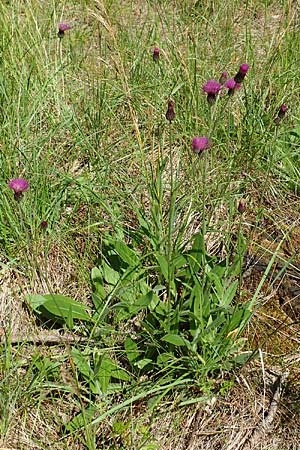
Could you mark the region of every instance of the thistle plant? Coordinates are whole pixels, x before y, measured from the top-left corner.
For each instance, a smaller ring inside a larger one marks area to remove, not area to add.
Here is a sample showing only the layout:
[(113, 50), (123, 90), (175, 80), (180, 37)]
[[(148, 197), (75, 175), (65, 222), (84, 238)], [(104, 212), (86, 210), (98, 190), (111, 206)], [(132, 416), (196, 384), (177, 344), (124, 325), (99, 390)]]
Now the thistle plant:
[(71, 27), (68, 23), (62, 22), (60, 24), (59, 22), (58, 29), (58, 36), (60, 39), (64, 37), (66, 31), (70, 30), (71, 28)]
[(204, 84), (203, 89), (203, 90), (207, 95), (207, 100), (210, 105), (212, 105), (215, 103), (217, 96), (221, 90), (222, 88), (222, 84), (215, 80), (209, 80)]
[(22, 199), (23, 195), (23, 193), (27, 191), (29, 188), (29, 184), (27, 180), (23, 178), (15, 178), (17, 179), (12, 179), (12, 180), (8, 182), (8, 187), (14, 191), (14, 196), (15, 200), (19, 201)]

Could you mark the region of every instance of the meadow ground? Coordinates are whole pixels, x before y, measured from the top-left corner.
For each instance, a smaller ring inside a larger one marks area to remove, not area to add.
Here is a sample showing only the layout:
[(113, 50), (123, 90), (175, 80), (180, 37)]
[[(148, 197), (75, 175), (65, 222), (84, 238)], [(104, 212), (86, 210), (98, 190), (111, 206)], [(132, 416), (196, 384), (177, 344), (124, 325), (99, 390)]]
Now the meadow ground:
[(3, 0), (0, 5), (0, 113), (1, 117), (0, 150), (2, 195), (0, 199), (0, 449), (166, 450), (225, 449), (230, 450), (253, 449), (283, 450), (300, 448), (299, 300), (300, 246), (300, 153), (299, 93), (300, 89), (300, 6), (297, 0), (228, 0), (119, 1), (107, 0)]

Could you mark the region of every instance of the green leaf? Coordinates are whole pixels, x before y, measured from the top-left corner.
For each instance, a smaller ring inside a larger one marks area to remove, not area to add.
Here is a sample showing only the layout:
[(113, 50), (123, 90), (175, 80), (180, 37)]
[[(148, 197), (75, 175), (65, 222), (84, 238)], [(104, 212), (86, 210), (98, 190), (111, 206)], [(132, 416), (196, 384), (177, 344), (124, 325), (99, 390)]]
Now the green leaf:
[(202, 233), (200, 232), (195, 236), (192, 248), (188, 253), (188, 254), (191, 258), (190, 265), (192, 270), (194, 271), (198, 271), (200, 267), (203, 263), (204, 261), (203, 257), (205, 257), (205, 244)]
[(68, 315), (66, 319), (66, 324), (69, 329), (72, 330), (74, 329), (74, 322), (73, 317), (71, 304), (69, 307), (69, 311)]
[(44, 304), (47, 300), (44, 296), (37, 294), (33, 295), (26, 295), (26, 299), (29, 304), (33, 310), (39, 313), (40, 313), (39, 308), (40, 306)]
[(110, 267), (107, 263), (103, 262), (102, 267), (103, 265), (103, 275), (106, 282), (111, 285), (115, 285), (119, 282), (120, 278), (120, 277), (119, 273)]
[(120, 367), (116, 365), (115, 364), (115, 368), (111, 371), (111, 376), (116, 379), (124, 381), (128, 381), (132, 380), (132, 378), (130, 374), (127, 371)]
[(160, 446), (159, 444), (149, 443), (151, 444), (146, 444), (146, 445), (140, 448), (140, 450), (157, 450), (161, 447)]
[(169, 276), (169, 265), (167, 260), (163, 255), (157, 254), (156, 253), (156, 258), (158, 262), (160, 270), (165, 279), (168, 280)]
[(164, 352), (166, 353), (161, 353), (157, 358), (157, 364), (163, 366), (167, 366), (170, 361), (174, 360), (174, 355), (170, 353), (168, 353)]
[(170, 98), (174, 96), (176, 92), (182, 88), (185, 84), (185, 82), (183, 82), (179, 83), (177, 86), (176, 85), (173, 89), (170, 95)]
[(94, 285), (95, 284), (100, 283), (102, 286), (103, 280), (102, 271), (97, 267), (93, 267), (91, 271), (91, 279)]
[(140, 369), (142, 369), (149, 364), (153, 362), (152, 361), (151, 359), (146, 358), (144, 359), (143, 359), (135, 363), (135, 367), (136, 366)]
[[(105, 290), (103, 286), (103, 280), (102, 273), (100, 269), (96, 267), (94, 267), (91, 272), (91, 279), (94, 287), (97, 294), (102, 300), (106, 298), (106, 294)], [(97, 309), (97, 305), (95, 305), (96, 307)]]
[(60, 317), (65, 319), (69, 318), (70, 310), (71, 308), (73, 318), (76, 319), (90, 321), (91, 317), (86, 313), (87, 307), (84, 305), (76, 301), (69, 297), (58, 294), (48, 294), (44, 295), (47, 301), (42, 305), (45, 309), (55, 316)]
[(231, 303), (235, 295), (239, 284), (239, 280), (235, 280), (226, 290), (223, 295), (223, 302), (220, 304), (223, 306), (229, 306)]
[(131, 249), (123, 242), (122, 241), (118, 241), (114, 243), (115, 249), (119, 255), (121, 259), (129, 265), (132, 266), (139, 265), (140, 261), (140, 259), (136, 253)]
[(70, 432), (81, 428), (85, 426), (85, 424), (90, 424), (92, 421), (99, 408), (93, 405), (92, 405), (85, 409), (80, 413), (75, 416), (70, 422), (65, 425), (65, 429)]
[(86, 380), (89, 380), (93, 378), (93, 371), (90, 366), (89, 361), (89, 357), (88, 355), (84, 355), (81, 351), (75, 348), (72, 348), (71, 354), (76, 367)]
[(182, 337), (178, 335), (174, 334), (168, 334), (163, 337), (162, 336), (162, 341), (164, 341), (176, 346), (185, 346), (187, 345), (187, 341)]
[(97, 376), (102, 393), (106, 393), (108, 388), (111, 376), (111, 373), (115, 366), (114, 364), (108, 356), (104, 355), (102, 358)]
[(97, 312), (98, 313), (102, 312), (101, 311), (105, 306), (105, 302), (103, 302), (103, 300), (98, 294), (94, 293), (92, 293), (91, 297), (94, 305)]
[(72, 320), (77, 319), (87, 321), (92, 321), (91, 316), (86, 312), (88, 308), (84, 305), (76, 301), (69, 297), (58, 294), (46, 294), (44, 295), (29, 295), (26, 297), (29, 303), (35, 311), (39, 312), (46, 317), (51, 318), (59, 318), (66, 322), (68, 319), (70, 322), (70, 310), (71, 312)]
[(139, 313), (140, 311), (145, 309), (149, 306), (153, 299), (154, 295), (155, 295), (153, 291), (149, 291), (146, 295), (139, 298), (134, 304), (129, 306), (128, 308), (131, 315), (135, 315)]
[(130, 363), (131, 364), (138, 358), (140, 353), (138, 349), (138, 347), (135, 341), (134, 342), (131, 338), (127, 337), (124, 344), (125, 350), (128, 360)]

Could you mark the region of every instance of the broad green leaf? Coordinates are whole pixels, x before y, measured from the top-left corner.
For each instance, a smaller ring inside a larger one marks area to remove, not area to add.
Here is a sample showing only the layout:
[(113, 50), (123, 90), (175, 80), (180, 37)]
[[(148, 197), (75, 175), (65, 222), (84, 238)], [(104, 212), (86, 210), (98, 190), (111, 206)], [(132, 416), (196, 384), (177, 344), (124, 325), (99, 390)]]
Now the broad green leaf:
[(85, 378), (86, 380), (90, 380), (93, 376), (93, 371), (90, 366), (89, 361), (89, 357), (88, 355), (84, 355), (81, 351), (75, 348), (72, 348), (71, 354), (76, 367), (79, 371)]
[[(149, 305), (149, 309), (152, 311), (154, 311), (160, 302), (161, 302), (158, 295), (157, 295), (155, 291), (154, 290), (151, 302)], [(160, 291), (165, 290), (165, 288), (164, 286), (160, 286)]]
[(131, 364), (138, 358), (140, 353), (138, 349), (138, 347), (135, 341), (134, 341), (129, 337), (127, 337), (124, 344), (125, 350), (128, 360)]
[(106, 393), (108, 388), (111, 376), (111, 373), (115, 366), (115, 365), (108, 356), (104, 355), (102, 358), (98, 373), (97, 375), (95, 374), (99, 383), (102, 393)]
[(83, 427), (87, 424), (91, 423), (95, 415), (99, 409), (100, 408), (93, 405), (91, 405), (80, 413), (78, 414), (68, 423), (65, 426), (66, 431), (70, 431), (68, 432), (74, 431)]
[(162, 341), (164, 341), (176, 346), (185, 346), (187, 345), (187, 341), (182, 337), (178, 335), (174, 334), (168, 334), (163, 337), (162, 336)]
[(87, 313), (87, 307), (84, 305), (76, 301), (69, 297), (58, 294), (47, 294), (43, 296), (47, 301), (42, 305), (49, 313), (55, 316), (60, 318), (67, 319), (70, 313), (71, 308), (73, 319), (85, 320), (86, 321), (91, 321), (91, 317)]
[(122, 241), (118, 241), (113, 245), (115, 245), (115, 249), (119, 255), (121, 259), (129, 265), (132, 266), (138, 265), (140, 261), (138, 255), (123, 242)]
[(217, 262), (212, 269), (211, 273), (215, 274), (219, 279), (223, 278), (227, 269), (227, 262), (226, 260), (222, 260), (224, 261)]
[(160, 300), (159, 301), (155, 308), (155, 313), (159, 314), (160, 315), (164, 316), (169, 312), (169, 308), (167, 304)]
[(124, 381), (128, 381), (132, 380), (132, 378), (130, 374), (127, 371), (120, 367), (115, 365), (115, 367), (111, 372), (111, 377), (115, 378), (116, 379)]
[(72, 312), (72, 308), (70, 304), (69, 308), (69, 312), (68, 315), (66, 319), (66, 323), (67, 327), (71, 330), (73, 330), (74, 326), (73, 316)]
[(169, 276), (169, 265), (167, 260), (163, 255), (157, 254), (156, 253), (156, 258), (158, 262), (160, 270), (165, 279), (168, 280)]
[(100, 283), (102, 286), (103, 280), (102, 271), (97, 267), (93, 267), (91, 271), (91, 279), (93, 283), (93, 284)]
[(29, 295), (26, 297), (29, 303), (35, 311), (39, 312), (46, 317), (63, 319), (63, 321), (70, 320), (70, 310), (72, 313), (72, 318), (81, 320), (90, 321), (92, 320), (89, 314), (86, 312), (88, 308), (84, 305), (76, 301), (69, 297), (58, 294), (46, 294), (44, 295)]
[(144, 359), (143, 359), (135, 363), (135, 367), (136, 366), (140, 369), (142, 369), (149, 364), (153, 362), (152, 361), (151, 359), (146, 358)]
[(229, 306), (231, 303), (235, 295), (239, 284), (239, 280), (235, 280), (225, 291), (223, 295), (223, 301), (221, 304), (221, 306)]
[(107, 283), (112, 285), (116, 285), (120, 279), (120, 277), (119, 273), (110, 267), (107, 263), (103, 262), (103, 274), (104, 278)]
[(40, 306), (44, 304), (47, 300), (44, 296), (37, 294), (34, 294), (30, 295), (26, 295), (26, 299), (33, 310), (39, 313), (40, 313), (39, 308)]
[(174, 359), (174, 355), (170, 354), (172, 353), (167, 353), (165, 352), (158, 355), (157, 360), (157, 364), (160, 365), (164, 366), (168, 364), (168, 363)]
[(178, 254), (173, 260), (173, 264), (175, 269), (184, 268), (187, 264), (187, 259), (182, 254)]
[(153, 291), (149, 291), (146, 295), (139, 298), (134, 304), (129, 306), (129, 312), (133, 315), (137, 314), (142, 310), (148, 307), (152, 301), (153, 300), (153, 296), (155, 295)]
[[(103, 280), (102, 273), (100, 269), (96, 267), (94, 267), (91, 272), (91, 279), (96, 292), (98, 296), (102, 299), (106, 298), (106, 292), (103, 286)], [(96, 305), (95, 305), (96, 307), (98, 306)]]
[(205, 256), (205, 244), (202, 233), (200, 232), (195, 236), (192, 248), (188, 253), (192, 258), (194, 260), (194, 264), (192, 264), (192, 266), (194, 270), (198, 270), (201, 265), (203, 262), (203, 256)]
[(94, 305), (96, 309), (97, 313), (101, 312), (102, 308), (105, 306), (105, 302), (103, 302), (103, 299), (96, 293), (92, 293), (92, 295), (91, 297)]

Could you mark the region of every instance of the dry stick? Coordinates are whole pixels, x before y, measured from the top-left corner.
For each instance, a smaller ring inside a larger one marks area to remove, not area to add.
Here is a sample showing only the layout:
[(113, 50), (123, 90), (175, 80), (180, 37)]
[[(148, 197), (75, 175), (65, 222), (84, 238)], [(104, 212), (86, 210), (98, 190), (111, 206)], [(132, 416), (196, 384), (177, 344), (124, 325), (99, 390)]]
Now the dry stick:
[(68, 335), (60, 335), (48, 333), (44, 333), (46, 334), (41, 334), (37, 336), (27, 336), (13, 335), (8, 338), (4, 336), (0, 336), (0, 345), (4, 345), (7, 341), (8, 342), (13, 345), (23, 344), (28, 343), (28, 344), (45, 345), (53, 345), (58, 344), (58, 345), (81, 342), (86, 339), (80, 337), (76, 337)]
[(284, 385), (289, 375), (289, 370), (278, 375), (273, 385), (275, 389), (270, 405), (268, 409), (262, 422), (256, 425), (256, 427), (245, 432), (241, 432), (235, 437), (234, 441), (230, 443), (226, 450), (242, 450), (246, 444), (249, 444), (249, 448), (252, 448), (255, 442), (256, 442), (261, 438), (264, 433), (268, 432), (275, 417)]

